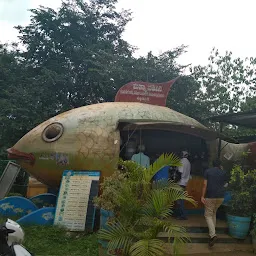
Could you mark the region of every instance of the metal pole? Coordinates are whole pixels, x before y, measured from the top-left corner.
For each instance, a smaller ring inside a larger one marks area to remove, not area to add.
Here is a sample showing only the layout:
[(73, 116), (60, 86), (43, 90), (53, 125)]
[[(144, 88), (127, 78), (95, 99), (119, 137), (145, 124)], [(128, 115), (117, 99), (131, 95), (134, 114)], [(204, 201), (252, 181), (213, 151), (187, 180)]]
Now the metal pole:
[[(221, 147), (221, 138), (219, 138), (218, 151), (218, 158), (220, 161)], [(223, 124), (221, 121), (219, 129), (219, 133), (221, 134), (223, 130)]]

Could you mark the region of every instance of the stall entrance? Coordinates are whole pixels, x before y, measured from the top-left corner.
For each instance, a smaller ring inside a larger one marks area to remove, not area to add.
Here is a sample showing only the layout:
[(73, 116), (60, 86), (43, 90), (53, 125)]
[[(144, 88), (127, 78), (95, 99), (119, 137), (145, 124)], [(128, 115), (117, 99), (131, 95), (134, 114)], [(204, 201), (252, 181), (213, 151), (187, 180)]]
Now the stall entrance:
[(121, 146), (120, 157), (126, 160), (130, 160), (133, 154), (136, 154), (139, 145), (144, 145), (145, 149), (144, 153), (150, 158), (151, 165), (161, 154), (166, 153), (173, 153), (180, 157), (181, 151), (185, 150), (189, 152), (189, 160), (191, 163), (191, 174), (192, 178), (189, 182), (187, 188), (188, 193), (198, 202), (197, 208), (190, 204), (186, 204), (186, 209), (192, 209), (197, 210), (203, 209), (203, 205), (200, 202), (202, 188), (203, 182), (203, 175), (204, 171), (208, 168), (209, 159), (209, 155), (207, 145), (205, 140), (197, 136), (175, 131), (168, 130), (152, 129), (140, 129), (133, 130), (121, 130), (120, 132), (122, 144)]

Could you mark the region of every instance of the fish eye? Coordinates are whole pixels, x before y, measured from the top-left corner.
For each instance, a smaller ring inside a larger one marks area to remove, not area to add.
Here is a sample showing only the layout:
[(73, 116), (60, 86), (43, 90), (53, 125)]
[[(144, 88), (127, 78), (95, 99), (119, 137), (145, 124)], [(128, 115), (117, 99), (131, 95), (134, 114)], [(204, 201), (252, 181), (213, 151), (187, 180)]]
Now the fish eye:
[(64, 131), (63, 125), (59, 123), (53, 123), (49, 125), (43, 130), (42, 137), (45, 142), (53, 142), (59, 139), (62, 135)]

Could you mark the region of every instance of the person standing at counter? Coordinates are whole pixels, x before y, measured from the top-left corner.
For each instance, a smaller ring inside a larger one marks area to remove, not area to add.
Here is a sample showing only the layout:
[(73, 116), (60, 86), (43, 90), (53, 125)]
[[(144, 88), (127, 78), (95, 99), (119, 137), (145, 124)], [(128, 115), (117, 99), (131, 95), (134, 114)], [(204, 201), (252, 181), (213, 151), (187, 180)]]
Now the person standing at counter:
[(225, 192), (224, 187), (227, 183), (228, 179), (226, 172), (221, 168), (221, 163), (218, 159), (213, 162), (213, 168), (207, 169), (204, 175), (204, 183), (202, 193), (201, 201), (205, 206), (205, 217), (209, 230), (209, 236), (210, 238), (209, 243), (209, 247), (213, 247), (214, 244), (217, 238), (215, 229), (216, 225), (216, 214), (218, 209), (222, 204), (224, 200), (224, 194)]
[(148, 168), (150, 165), (150, 158), (144, 154), (145, 148), (145, 146), (143, 145), (139, 145), (138, 148), (139, 153), (138, 151), (138, 153), (133, 155), (131, 159), (133, 161), (137, 163), (146, 168)]
[[(188, 152), (186, 151), (182, 151), (182, 156), (181, 163), (183, 165), (179, 167), (178, 170), (181, 174), (181, 178), (178, 183), (185, 191), (188, 182), (190, 178), (191, 169), (191, 165), (189, 160), (188, 159)], [(185, 214), (184, 201), (185, 200), (178, 200), (177, 203), (179, 212), (179, 216), (176, 218), (182, 220), (186, 220), (187, 218)]]

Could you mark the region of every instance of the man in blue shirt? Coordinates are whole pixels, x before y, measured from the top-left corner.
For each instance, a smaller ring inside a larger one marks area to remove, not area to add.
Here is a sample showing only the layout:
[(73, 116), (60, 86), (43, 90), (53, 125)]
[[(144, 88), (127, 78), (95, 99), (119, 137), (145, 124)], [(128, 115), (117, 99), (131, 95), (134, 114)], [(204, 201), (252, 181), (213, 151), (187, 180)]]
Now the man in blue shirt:
[(138, 146), (139, 153), (133, 155), (131, 159), (133, 161), (137, 163), (146, 168), (148, 168), (150, 165), (150, 158), (144, 154), (145, 148), (145, 146), (143, 145), (139, 145), (139, 148)]
[(218, 209), (222, 204), (224, 200), (224, 194), (225, 192), (224, 187), (227, 182), (227, 174), (223, 169), (222, 171), (221, 163), (218, 159), (213, 162), (213, 167), (205, 171), (204, 178), (204, 183), (202, 193), (201, 201), (205, 206), (205, 217), (209, 230), (209, 236), (210, 238), (209, 243), (209, 247), (213, 247), (214, 244), (217, 238), (215, 229), (216, 225), (216, 214)]

